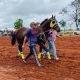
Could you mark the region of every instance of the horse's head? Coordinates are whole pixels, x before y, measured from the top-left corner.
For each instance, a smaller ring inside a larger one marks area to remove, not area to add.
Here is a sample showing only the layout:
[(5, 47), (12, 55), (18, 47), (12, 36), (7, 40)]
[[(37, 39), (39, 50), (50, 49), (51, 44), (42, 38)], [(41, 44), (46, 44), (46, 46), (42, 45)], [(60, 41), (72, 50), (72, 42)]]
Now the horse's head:
[(45, 31), (52, 29), (50, 28), (57, 30), (55, 31), (60, 32), (60, 28), (56, 19), (55, 16), (51, 15), (53, 16), (49, 19), (46, 19), (40, 24), (44, 32)]
[(60, 32), (60, 28), (56, 19), (55, 16), (51, 15), (53, 16), (49, 19), (50, 21), (50, 28), (52, 28), (58, 32)]

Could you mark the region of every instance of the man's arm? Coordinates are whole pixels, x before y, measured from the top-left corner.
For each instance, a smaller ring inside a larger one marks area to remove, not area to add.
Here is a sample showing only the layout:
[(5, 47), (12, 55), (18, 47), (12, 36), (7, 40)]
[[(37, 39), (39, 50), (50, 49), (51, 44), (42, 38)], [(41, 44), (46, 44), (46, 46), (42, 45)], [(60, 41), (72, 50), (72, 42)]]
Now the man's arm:
[(61, 40), (62, 38), (58, 32), (56, 36), (60, 38)]
[(27, 37), (25, 36), (23, 43), (23, 48), (24, 46), (27, 41)]

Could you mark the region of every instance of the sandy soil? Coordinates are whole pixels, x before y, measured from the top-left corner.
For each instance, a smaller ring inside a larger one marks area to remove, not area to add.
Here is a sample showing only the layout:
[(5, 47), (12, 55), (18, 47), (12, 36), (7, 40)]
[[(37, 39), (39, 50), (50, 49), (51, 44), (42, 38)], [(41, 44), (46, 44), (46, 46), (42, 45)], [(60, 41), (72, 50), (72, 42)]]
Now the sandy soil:
[[(58, 61), (56, 61), (52, 59), (51, 59), (50, 63), (47, 59), (43, 59), (39, 62), (41, 63), (45, 66), (42, 67), (37, 67), (37, 66), (34, 61), (34, 58), (32, 57), (28, 60), (27, 64), (24, 64), (21, 58), (16, 58), (17, 52), (17, 44), (14, 46), (11, 45), (10, 38), (8, 37), (0, 37), (0, 80), (80, 80), (80, 36), (64, 36), (66, 37), (62, 37), (62, 39), (57, 38), (56, 43), (55, 41), (56, 45), (58, 57), (61, 59)], [(25, 47), (23, 50), (25, 54), (28, 52), (29, 52), (29, 50), (26, 44)]]

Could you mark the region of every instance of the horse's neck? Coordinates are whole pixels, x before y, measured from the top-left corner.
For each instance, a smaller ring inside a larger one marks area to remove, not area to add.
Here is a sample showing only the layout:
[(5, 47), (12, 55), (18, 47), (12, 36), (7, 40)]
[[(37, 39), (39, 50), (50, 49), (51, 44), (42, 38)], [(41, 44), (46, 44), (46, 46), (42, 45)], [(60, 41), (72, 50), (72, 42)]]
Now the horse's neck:
[(45, 27), (46, 24), (48, 24), (49, 20), (48, 20), (39, 26), (43, 27), (41, 28)]
[(37, 29), (38, 33), (39, 33), (43, 32), (42, 28), (39, 26)]
[(40, 26), (43, 32), (45, 32), (49, 30), (50, 29), (49, 25), (50, 26), (49, 20), (48, 20), (41, 25)]

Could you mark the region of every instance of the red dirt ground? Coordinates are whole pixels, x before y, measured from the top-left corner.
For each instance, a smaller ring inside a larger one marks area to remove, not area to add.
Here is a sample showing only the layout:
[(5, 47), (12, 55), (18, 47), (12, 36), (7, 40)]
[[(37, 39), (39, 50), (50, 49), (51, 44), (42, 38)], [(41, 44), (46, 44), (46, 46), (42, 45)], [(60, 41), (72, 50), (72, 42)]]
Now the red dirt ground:
[[(17, 52), (17, 43), (15, 46), (11, 46), (10, 42), (10, 38), (8, 37), (1, 37), (0, 40), (0, 80), (80, 80), (80, 36), (65, 36), (67, 37), (62, 37), (62, 39), (57, 38), (56, 43), (56, 45), (58, 56), (60, 59), (59, 61), (54, 61), (52, 58), (50, 62), (46, 59), (42, 59), (40, 62), (45, 65), (42, 67), (37, 67), (37, 66), (34, 61), (33, 57), (32, 57), (28, 60), (27, 64), (24, 64), (22, 60), (20, 58), (16, 58)], [(23, 51), (25, 52), (23, 53), (27, 53), (29, 50), (27, 46), (25, 44), (25, 47)]]

